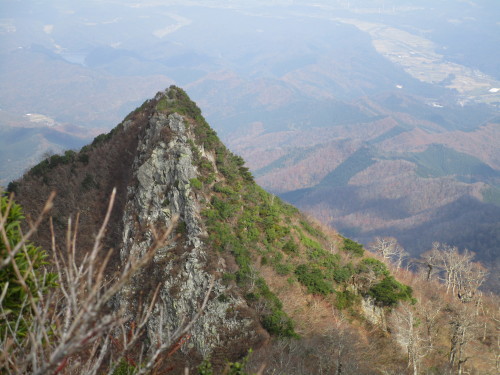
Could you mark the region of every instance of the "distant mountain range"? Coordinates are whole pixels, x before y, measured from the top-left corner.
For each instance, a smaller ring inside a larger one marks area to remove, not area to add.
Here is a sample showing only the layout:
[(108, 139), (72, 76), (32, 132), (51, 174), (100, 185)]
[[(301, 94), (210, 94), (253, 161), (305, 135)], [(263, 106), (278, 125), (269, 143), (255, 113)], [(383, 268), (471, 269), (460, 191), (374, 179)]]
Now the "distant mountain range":
[(2, 6), (5, 15), (0, 24), (0, 183), (5, 186), (46, 155), (67, 148), (77, 149), (98, 134), (108, 130), (152, 93), (178, 82), (203, 109), (205, 116), (232, 150), (244, 156), (261, 185), (366, 244), (377, 235), (396, 235), (414, 255), (428, 248), (432, 240), (446, 241), (477, 252), (490, 265), (498, 262), (500, 190), (498, 172), (500, 168), (500, 82), (498, 17), (500, 6), (496, 1), (383, 1), (272, 1), (174, 1), (137, 4), (133, 1), (80, 3), (58, 0), (45, 3), (36, 1), (8, 2)]

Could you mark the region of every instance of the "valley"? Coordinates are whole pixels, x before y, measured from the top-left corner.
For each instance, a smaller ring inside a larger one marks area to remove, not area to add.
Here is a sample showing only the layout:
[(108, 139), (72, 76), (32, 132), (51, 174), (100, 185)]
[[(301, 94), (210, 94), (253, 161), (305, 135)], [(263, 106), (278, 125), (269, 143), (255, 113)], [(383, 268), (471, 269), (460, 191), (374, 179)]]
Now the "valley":
[[(500, 97), (495, 89), (500, 85), (500, 81), (475, 69), (447, 61), (444, 56), (436, 52), (438, 46), (424, 37), (411, 34), (403, 30), (391, 27), (387, 25), (364, 22), (351, 19), (339, 19), (335, 20), (353, 25), (372, 36), (373, 45), (378, 52), (397, 65), (402, 66), (404, 70), (418, 80), (434, 84), (440, 84), (448, 88), (456, 90), (460, 95), (460, 103), (479, 102), (499, 105)], [(425, 31), (421, 32), (425, 36)]]
[(414, 257), (429, 249), (433, 241), (442, 241), (477, 252), (478, 258), (494, 270), (498, 263), (500, 186), (498, 176), (500, 168), (499, 100), (498, 37), (498, 5), (486, 0), (467, 2), (422, 0), (417, 7), (410, 1), (320, 1), (314, 4), (303, 1), (250, 2), (246, 1), (177, 1), (136, 3), (131, 1), (82, 4), (59, 0), (49, 3), (29, 1), (24, 9), (15, 1), (5, 5), (6, 16), (1, 20), (0, 83), (0, 184), (6, 186), (46, 156), (69, 149), (78, 150), (97, 135), (109, 131), (144, 100), (173, 83), (183, 87), (202, 109), (206, 118), (232, 151), (242, 156), (261, 185), (343, 233), (367, 245), (378, 235), (396, 236)]
[[(111, 132), (99, 135), (77, 152), (69, 151), (47, 157), (8, 186), (20, 205), (4, 194), (0, 201), (0, 255), (3, 260), (0, 278), (2, 285), (0, 329), (0, 344), (0, 369), (8, 374), (83, 373), (91, 375), (105, 372), (195, 374), (283, 374), (292, 375), (336, 373), (363, 375), (387, 373), (417, 375), (430, 371), (457, 373), (467, 371), (493, 375), (497, 369), (496, 327), (498, 296), (480, 291), (487, 273), (471, 252), (435, 242), (430, 250), (413, 261), (417, 267), (410, 272), (403, 264), (408, 255), (393, 238), (378, 238), (368, 251), (359, 243), (321, 224), (257, 185), (244, 160), (227, 149), (204, 118), (200, 109), (181, 88), (172, 85), (130, 112)], [(327, 187), (344, 188), (353, 173), (372, 163), (373, 151), (362, 146), (323, 179)], [(43, 335), (51, 340), (32, 340), (33, 335)], [(444, 151), (438, 147), (432, 154)]]

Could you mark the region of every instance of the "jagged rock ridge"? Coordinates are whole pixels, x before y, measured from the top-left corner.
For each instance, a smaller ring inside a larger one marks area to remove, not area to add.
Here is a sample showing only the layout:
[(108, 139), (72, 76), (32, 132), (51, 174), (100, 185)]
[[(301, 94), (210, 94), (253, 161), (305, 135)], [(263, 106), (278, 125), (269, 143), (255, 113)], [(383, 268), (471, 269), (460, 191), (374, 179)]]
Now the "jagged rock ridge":
[[(159, 297), (161, 302), (155, 306), (155, 314), (148, 327), (148, 335), (153, 343), (159, 332), (169, 333), (181, 326), (185, 320), (196, 315), (214, 277), (207, 267), (207, 249), (203, 240), (207, 235), (200, 216), (200, 204), (190, 184), (191, 179), (199, 177), (191, 148), (195, 138), (184, 118), (178, 114), (155, 113), (149, 121), (148, 126), (140, 140), (132, 168), (134, 184), (128, 187), (128, 196), (123, 217), (124, 228), (121, 256), (124, 260), (131, 254), (141, 257), (153, 244), (152, 227), (170, 227), (172, 215), (178, 215), (185, 229), (185, 236), (166, 247), (159, 250), (153, 261), (155, 281), (161, 285)], [(244, 342), (255, 345), (264, 338), (257, 331), (255, 319), (227, 314), (233, 308), (248, 309), (245, 300), (232, 294), (230, 298), (224, 299), (212, 298), (191, 331), (191, 340), (186, 349), (193, 348), (204, 358), (212, 355), (214, 351), (239, 346)], [(135, 279), (135, 287), (122, 294), (118, 302), (119, 306), (130, 312), (132, 321), (138, 292), (144, 285), (152, 282), (150, 273), (146, 271)], [(217, 279), (213, 288), (213, 295), (218, 296), (226, 294), (228, 288)], [(176, 246), (182, 247), (183, 251), (178, 260), (174, 261), (171, 250)], [(216, 271), (224, 272), (224, 263), (221, 257)], [(161, 323), (159, 310), (163, 307), (166, 320)], [(166, 96), (164, 91), (154, 98), (157, 102)]]
[[(100, 224), (111, 190), (117, 187), (117, 196), (104, 246), (116, 249), (109, 272), (119, 269), (120, 265), (129, 255), (142, 256), (154, 243), (153, 231), (162, 232), (172, 225), (172, 217), (179, 216), (177, 227), (167, 245), (157, 251), (152, 263), (135, 277), (132, 283), (113, 302), (115, 308), (124, 308), (131, 323), (135, 320), (137, 312), (144, 309), (159, 284), (158, 302), (147, 329), (148, 341), (153, 344), (158, 340), (158, 333), (167, 336), (181, 325), (190, 320), (198, 312), (211, 283), (213, 284), (210, 297), (203, 313), (190, 331), (190, 339), (183, 347), (180, 361), (196, 363), (209, 356), (222, 365), (226, 360), (241, 358), (251, 347), (258, 348), (270, 335), (261, 327), (259, 314), (252, 309), (234, 286), (222, 282), (221, 275), (227, 272), (227, 263), (234, 268), (234, 260), (227, 261), (228, 254), (217, 253), (207, 242), (208, 233), (200, 212), (211, 198), (191, 186), (192, 182), (201, 180), (200, 159), (205, 163), (203, 168), (213, 170), (211, 186), (225, 178), (217, 169), (215, 149), (206, 150), (205, 145), (209, 144), (231, 155), (201, 117), (200, 111), (181, 89), (172, 86), (144, 103), (108, 134), (98, 136), (91, 145), (85, 147), (78, 153), (68, 151), (63, 156), (55, 155), (35, 166), (21, 179), (10, 184), (10, 190), (15, 192), (19, 200), (33, 216), (51, 190), (56, 190), (58, 195), (52, 212), (57, 238), (64, 238), (68, 215), (79, 210), (80, 233), (78, 241), (81, 257), (89, 249)], [(46, 248), (50, 248), (49, 230), (39, 232), (35, 240)], [(166, 318), (160, 322), (160, 315)]]
[[(228, 151), (202, 117), (199, 109), (180, 88), (171, 87), (145, 103), (108, 134), (99, 136), (79, 152), (68, 151), (63, 155), (55, 155), (43, 161), (9, 186), (28, 214), (35, 215), (51, 191), (56, 190), (58, 195), (52, 213), (57, 243), (64, 244), (68, 217), (79, 211), (78, 255), (84, 256), (100, 227), (112, 188), (118, 189), (103, 248), (116, 249), (109, 266), (110, 275), (121, 267), (128, 255), (141, 255), (151, 247), (157, 234), (167, 230), (178, 216), (176, 227), (167, 244), (157, 250), (153, 259), (113, 301), (113, 308), (124, 310), (131, 326), (158, 289), (158, 297), (142, 344), (153, 349), (159, 337), (166, 336), (196, 314), (209, 288), (213, 284), (206, 308), (174, 356), (168, 358), (168, 366), (179, 373), (187, 366), (193, 369), (205, 358), (209, 358), (216, 369), (221, 369), (228, 360), (239, 360), (252, 348), (256, 349), (253, 356), (258, 364), (270, 362), (269, 373), (303, 374), (308, 373), (337, 373), (340, 367), (345, 374), (404, 373), (408, 365), (404, 350), (400, 351), (391, 331), (394, 327), (390, 312), (402, 301), (411, 306), (419, 306), (411, 288), (390, 275), (395, 269), (366, 253), (361, 245), (309, 220), (296, 209), (256, 185), (243, 160)], [(43, 247), (51, 249), (50, 229), (42, 228), (35, 239)], [(419, 299), (423, 297), (421, 289), (436, 289), (436, 285), (412, 279)], [(426, 365), (431, 366), (444, 361), (430, 358)], [(405, 271), (397, 270), (407, 281), (413, 277)], [(439, 318), (444, 328), (449, 325), (444, 314)], [(440, 342), (436, 353), (448, 350)], [(302, 340), (280, 341), (300, 335)]]
[[(328, 298), (342, 308), (359, 305), (359, 313), (375, 322), (384, 321), (384, 310), (374, 301), (366, 307), (358, 303), (361, 298), (369, 298), (369, 288), (389, 274), (385, 266), (374, 258), (365, 263), (362, 246), (332, 233), (328, 235), (311, 223), (296, 209), (257, 186), (242, 159), (229, 152), (202, 117), (199, 109), (180, 88), (171, 87), (145, 103), (108, 134), (100, 136), (78, 153), (72, 152), (54, 156), (33, 167), (24, 177), (10, 186), (24, 206), (34, 213), (52, 189), (58, 192), (53, 214), (57, 238), (64, 238), (67, 215), (77, 209), (80, 213), (80, 231), (78, 247), (83, 257), (99, 228), (111, 189), (117, 188), (116, 202), (110, 221), (105, 246), (117, 249), (109, 271), (118, 270), (129, 255), (143, 255), (153, 244), (155, 235), (170, 227), (174, 216), (179, 217), (175, 233), (167, 244), (158, 250), (152, 262), (138, 274), (113, 302), (113, 308), (126, 311), (130, 325), (146, 307), (155, 291), (159, 291), (152, 318), (148, 324), (145, 342), (151, 346), (197, 314), (211, 282), (213, 286), (204, 312), (191, 329), (189, 337), (172, 361), (193, 367), (206, 357), (216, 366), (223, 366), (226, 361), (241, 359), (252, 348), (257, 349), (274, 337), (296, 338), (299, 334), (320, 336), (331, 323), (330, 316), (333, 306), (317, 316), (312, 312), (304, 317), (303, 312), (316, 305), (320, 296)], [(387, 283), (396, 291), (389, 303), (411, 298), (411, 289), (391, 279)], [(37, 242), (50, 249), (49, 231), (40, 231)], [(378, 318), (370, 319), (375, 312)]]
[[(155, 291), (160, 290), (144, 341), (153, 346), (162, 335), (166, 336), (198, 312), (211, 282), (213, 287), (203, 314), (191, 329), (189, 337), (172, 361), (193, 367), (206, 357), (216, 366), (223, 366), (226, 361), (241, 359), (252, 348), (257, 349), (274, 337), (296, 338), (299, 334), (322, 335), (333, 307), (327, 308), (328, 313), (302, 315), (304, 311), (317, 304), (318, 296), (336, 298), (339, 308), (346, 308), (368, 297), (369, 288), (388, 275), (385, 266), (375, 259), (365, 262), (361, 258), (364, 252), (361, 246), (333, 232), (327, 235), (294, 208), (257, 186), (242, 159), (229, 151), (202, 117), (199, 109), (180, 88), (171, 87), (144, 103), (108, 134), (99, 136), (78, 153), (70, 151), (43, 161), (9, 187), (31, 214), (35, 214), (51, 191), (56, 189), (58, 198), (52, 211), (56, 237), (64, 238), (67, 219), (71, 212), (79, 211), (80, 232), (78, 248), (83, 257), (98, 230), (112, 189), (117, 188), (116, 200), (104, 246), (116, 249), (109, 272), (117, 271), (128, 255), (141, 255), (153, 245), (155, 232), (160, 233), (170, 226), (175, 215), (179, 217), (175, 233), (167, 244), (158, 250), (152, 262), (134, 278), (113, 302), (113, 308), (125, 310), (130, 325), (147, 305)], [(384, 310), (373, 302), (369, 307), (359, 304), (359, 313), (369, 318), (375, 310), (383, 322)], [(394, 300), (411, 298), (411, 290), (391, 279), (389, 283), (398, 293)], [(40, 231), (36, 239), (43, 247), (50, 248), (51, 240), (48, 231)], [(362, 274), (354, 280), (355, 288), (347, 284), (356, 273)], [(374, 274), (364, 279), (365, 273)]]

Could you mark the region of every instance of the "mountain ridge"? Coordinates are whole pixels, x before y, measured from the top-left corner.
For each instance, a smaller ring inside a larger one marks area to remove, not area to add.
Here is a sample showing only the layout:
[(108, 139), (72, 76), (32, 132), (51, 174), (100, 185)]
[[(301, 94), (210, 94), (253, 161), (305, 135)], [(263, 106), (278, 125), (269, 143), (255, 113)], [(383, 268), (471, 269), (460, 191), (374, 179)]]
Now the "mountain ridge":
[[(272, 363), (273, 357), (285, 359), (295, 345), (303, 349), (289, 361), (293, 368), (272, 364), (268, 369), (280, 368), (283, 373), (316, 373), (341, 367), (345, 373), (370, 374), (387, 370), (402, 373), (407, 366), (403, 352), (399, 352), (389, 329), (391, 312), (399, 306), (413, 306), (423, 290), (435, 287), (403, 270), (386, 264), (363, 249), (361, 245), (308, 219), (295, 208), (266, 192), (256, 184), (243, 159), (231, 153), (204, 120), (199, 109), (180, 88), (173, 86), (158, 94), (131, 113), (109, 133), (98, 136), (78, 153), (69, 151), (42, 161), (8, 187), (33, 218), (43, 203), (43, 197), (55, 189), (58, 195), (51, 215), (56, 238), (64, 238), (67, 220), (78, 210), (80, 258), (90, 248), (106, 206), (108, 194), (116, 187), (116, 198), (103, 248), (115, 248), (109, 267), (109, 275), (119, 268), (123, 258), (147, 251), (156, 235), (170, 225), (174, 216), (179, 214), (179, 221), (169, 243), (158, 250), (151, 264), (141, 271), (113, 302), (113, 308), (126, 311), (126, 318), (130, 325), (147, 298), (157, 289), (159, 298), (145, 333), (146, 341), (154, 345), (158, 333), (165, 334), (181, 324), (183, 317), (194, 317), (207, 291), (211, 290), (204, 312), (191, 328), (190, 336), (167, 364), (181, 374), (185, 365), (194, 369), (203, 359), (209, 359), (217, 370), (222, 370), (227, 360), (240, 360), (250, 348), (255, 348), (254, 361)], [(337, 343), (367, 353), (363, 356), (334, 354), (335, 361), (326, 360)], [(33, 239), (46, 248), (51, 248), (50, 231), (44, 228)], [(444, 366), (435, 356), (428, 359)], [(165, 320), (161, 319), (160, 309), (166, 313)]]
[[(228, 143), (232, 149), (243, 155), (262, 186), (309, 213), (326, 224), (367, 245), (377, 236), (396, 236), (414, 257), (432, 248), (433, 241), (443, 241), (462, 248), (475, 244), (474, 250), (480, 259), (495, 270), (499, 259), (490, 257), (500, 242), (497, 231), (491, 228), (490, 235), (496, 240), (482, 243), (474, 240), (474, 227), (481, 231), (492, 222), (499, 222), (500, 212), (492, 214), (500, 204), (498, 199), (499, 173), (498, 132), (500, 128), (493, 108), (481, 118), (470, 120), (480, 108), (472, 106), (440, 105), (401, 93), (389, 93), (378, 97), (359, 99), (357, 105), (386, 117), (370, 122), (362, 122), (347, 126), (312, 126), (286, 131), (266, 132), (266, 124), (261, 124), (251, 136), (231, 136)], [(450, 212), (444, 207), (456, 201), (453, 212), (462, 216), (472, 207), (471, 217), (482, 218), (479, 222), (472, 220), (467, 226), (459, 225), (453, 216), (443, 217), (442, 212)], [(436, 224), (433, 217), (440, 217), (443, 222), (448, 224), (446, 232), (425, 232), (425, 220)], [(489, 284), (492, 290), (498, 290), (498, 281), (492, 277)], [(391, 97), (396, 107), (388, 109), (385, 103)], [(456, 122), (457, 117), (463, 117), (454, 126), (448, 124)], [(468, 197), (477, 203), (471, 205)]]

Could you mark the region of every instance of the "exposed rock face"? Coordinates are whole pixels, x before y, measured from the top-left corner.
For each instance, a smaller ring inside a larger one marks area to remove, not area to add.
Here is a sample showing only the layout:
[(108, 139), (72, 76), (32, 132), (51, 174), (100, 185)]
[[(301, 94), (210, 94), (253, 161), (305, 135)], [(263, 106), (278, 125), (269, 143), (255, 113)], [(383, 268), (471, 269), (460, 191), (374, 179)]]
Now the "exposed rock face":
[(128, 190), (123, 219), (123, 244), (120, 255), (123, 260), (130, 255), (143, 255), (154, 243), (152, 227), (160, 231), (169, 228), (173, 215), (179, 215), (178, 231), (183, 235), (174, 236), (168, 245), (158, 251), (151, 265), (136, 277), (132, 285), (119, 298), (117, 303), (128, 311), (130, 319), (134, 320), (134, 312), (139, 310), (137, 304), (147, 304), (147, 298), (141, 298), (147, 291), (151, 292), (159, 286), (159, 299), (148, 327), (148, 341), (154, 344), (161, 336), (165, 337), (196, 315), (212, 281), (214, 286), (204, 313), (196, 322), (191, 332), (191, 338), (183, 347), (184, 352), (195, 351), (198, 357), (217, 356), (217, 350), (223, 350), (225, 358), (230, 358), (237, 348), (261, 341), (266, 337), (256, 318), (251, 313), (243, 298), (231, 293), (214, 275), (224, 272), (224, 261), (215, 254), (208, 254), (202, 237), (206, 235), (200, 216), (200, 202), (189, 181), (199, 176), (193, 158), (194, 137), (183, 117), (177, 114), (156, 113), (149, 119), (149, 124), (139, 142), (137, 153), (133, 165), (133, 178)]
[(385, 331), (387, 331), (387, 324), (386, 317), (384, 309), (376, 305), (374, 300), (370, 297), (366, 297), (361, 299), (361, 307), (363, 312), (363, 316), (365, 317), (367, 321)]

